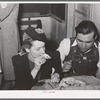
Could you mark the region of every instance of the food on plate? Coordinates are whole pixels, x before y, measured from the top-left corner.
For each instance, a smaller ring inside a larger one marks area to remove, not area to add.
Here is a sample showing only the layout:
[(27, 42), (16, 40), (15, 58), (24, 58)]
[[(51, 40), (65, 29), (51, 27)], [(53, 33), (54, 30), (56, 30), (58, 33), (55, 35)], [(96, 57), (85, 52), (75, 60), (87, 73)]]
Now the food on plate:
[(69, 78), (63, 78), (59, 84), (60, 87), (64, 87), (73, 86), (85, 86), (87, 84), (85, 82), (78, 80), (72, 77), (67, 77)]
[(69, 78), (63, 78), (60, 83), (59, 86), (63, 86), (66, 87), (70, 85), (73, 85), (75, 83), (75, 79), (71, 77)]
[(86, 83), (79, 80), (75, 80), (74, 86), (85, 86), (86, 84)]

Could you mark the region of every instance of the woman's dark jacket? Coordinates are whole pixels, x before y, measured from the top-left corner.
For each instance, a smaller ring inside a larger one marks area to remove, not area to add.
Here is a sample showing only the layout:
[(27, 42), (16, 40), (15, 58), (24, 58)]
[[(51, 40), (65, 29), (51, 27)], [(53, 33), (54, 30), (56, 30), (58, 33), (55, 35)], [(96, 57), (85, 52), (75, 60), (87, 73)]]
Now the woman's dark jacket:
[[(31, 87), (35, 85), (37, 81), (37, 80), (32, 78), (31, 72), (29, 64), (29, 61), (27, 56), (26, 54), (22, 56), (18, 55), (16, 55), (12, 57), (13, 66), (14, 66), (15, 77), (16, 81), (15, 79), (15, 85), (18, 90), (27, 90), (31, 89)], [(51, 78), (52, 68), (54, 68), (56, 73), (57, 73), (61, 74), (62, 70), (61, 65), (60, 56), (59, 52), (55, 51), (46, 51), (46, 53), (50, 55), (52, 58), (52, 59), (47, 60), (41, 67), (40, 71), (41, 73), (40, 79), (49, 79)], [(37, 75), (36, 78), (38, 75), (37, 73)]]

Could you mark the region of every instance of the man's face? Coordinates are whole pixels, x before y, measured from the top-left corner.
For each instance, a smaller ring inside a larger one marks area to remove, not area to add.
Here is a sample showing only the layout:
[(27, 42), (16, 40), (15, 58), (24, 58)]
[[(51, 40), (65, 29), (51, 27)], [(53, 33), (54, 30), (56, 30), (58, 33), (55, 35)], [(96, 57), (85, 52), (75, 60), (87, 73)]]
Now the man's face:
[(39, 57), (45, 53), (45, 43), (41, 41), (36, 40), (38, 41), (33, 41), (32, 43), (32, 47), (30, 49), (30, 53), (34, 58), (38, 58)]
[(76, 38), (78, 46), (82, 52), (85, 52), (89, 50), (92, 46), (94, 42), (94, 32), (90, 32), (92, 33), (85, 35), (81, 34), (77, 34), (77, 37)]

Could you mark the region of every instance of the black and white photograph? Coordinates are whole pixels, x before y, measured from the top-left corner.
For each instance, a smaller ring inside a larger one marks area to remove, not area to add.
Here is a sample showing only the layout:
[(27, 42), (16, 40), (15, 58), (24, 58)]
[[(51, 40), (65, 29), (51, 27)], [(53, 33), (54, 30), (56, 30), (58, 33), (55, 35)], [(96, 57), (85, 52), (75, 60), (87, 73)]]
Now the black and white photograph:
[[(0, 90), (1, 98), (3, 92), (10, 96), (14, 98), (15, 94), (19, 94), (22, 92), (21, 96), (27, 97), (34, 95), (35, 98), (38, 98), (40, 94), (45, 97), (46, 95), (50, 95), (51, 99), (53, 96), (51, 95), (56, 95), (57, 98), (62, 97), (71, 97), (82, 96), (86, 95), (86, 97), (95, 97), (99, 98), (100, 82), (100, 2), (43, 2), (0, 2)], [(67, 94), (68, 90), (70, 93)], [(8, 93), (10, 92), (14, 95)]]

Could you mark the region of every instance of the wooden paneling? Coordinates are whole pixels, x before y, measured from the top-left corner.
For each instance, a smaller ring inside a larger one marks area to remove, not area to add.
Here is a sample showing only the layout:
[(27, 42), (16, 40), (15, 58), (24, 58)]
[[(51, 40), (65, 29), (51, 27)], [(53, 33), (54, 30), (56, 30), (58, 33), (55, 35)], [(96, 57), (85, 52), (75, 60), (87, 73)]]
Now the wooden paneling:
[(68, 14), (66, 16), (68, 20), (67, 21), (67, 37), (72, 37), (76, 36), (75, 29), (76, 26), (83, 20), (89, 20), (90, 18), (90, 10), (91, 4), (87, 4), (75, 3), (76, 4), (72, 3), (74, 4), (68, 4)]

